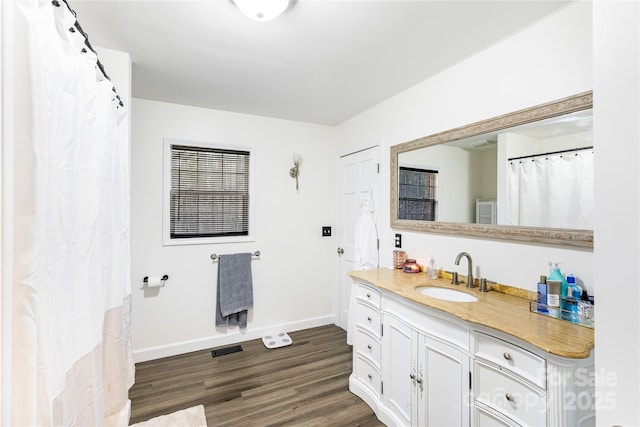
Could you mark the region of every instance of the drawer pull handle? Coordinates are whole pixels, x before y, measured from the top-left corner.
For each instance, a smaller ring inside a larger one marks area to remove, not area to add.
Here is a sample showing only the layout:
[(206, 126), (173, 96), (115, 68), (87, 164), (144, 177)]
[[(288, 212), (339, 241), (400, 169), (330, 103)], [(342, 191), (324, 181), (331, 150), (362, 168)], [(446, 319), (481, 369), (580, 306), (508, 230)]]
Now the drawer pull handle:
[(510, 393), (506, 393), (505, 397), (507, 401), (512, 402), (514, 402), (514, 398), (513, 397)]
[(368, 374), (368, 377), (371, 381), (373, 377), (372, 378), (372, 374)]
[(372, 346), (370, 345), (371, 344), (367, 345), (367, 348), (370, 350), (372, 350)]
[(504, 359), (507, 359), (505, 360), (511, 361), (512, 359), (512, 355), (511, 357), (510, 353), (506, 352), (503, 355)]
[(371, 316), (368, 316), (367, 319), (370, 323), (372, 319)]
[(371, 298), (371, 294), (369, 293), (366, 294), (367, 298), (371, 299), (369, 298)]
[(415, 378), (415, 374), (411, 373), (409, 377), (411, 378), (409, 379), (415, 380), (416, 376)]
[(423, 382), (421, 378), (417, 378), (416, 381), (418, 384), (422, 384), (422, 382)]

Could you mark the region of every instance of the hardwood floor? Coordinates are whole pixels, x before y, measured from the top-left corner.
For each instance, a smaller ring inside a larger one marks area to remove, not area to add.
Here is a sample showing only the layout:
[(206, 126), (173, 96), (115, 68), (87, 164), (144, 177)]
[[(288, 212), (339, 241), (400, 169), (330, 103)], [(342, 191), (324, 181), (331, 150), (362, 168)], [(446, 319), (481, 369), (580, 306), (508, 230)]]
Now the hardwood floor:
[(371, 409), (359, 398), (348, 391), (348, 377), (352, 370), (352, 348), (346, 344), (346, 332), (335, 326), (325, 326), (307, 330), (289, 333), (293, 341), (291, 346), (267, 350), (260, 339), (241, 343), (243, 351), (213, 358), (210, 349), (158, 360), (136, 364), (136, 382), (129, 392), (132, 403), (131, 424), (200, 404), (204, 405), (208, 426), (382, 426)]

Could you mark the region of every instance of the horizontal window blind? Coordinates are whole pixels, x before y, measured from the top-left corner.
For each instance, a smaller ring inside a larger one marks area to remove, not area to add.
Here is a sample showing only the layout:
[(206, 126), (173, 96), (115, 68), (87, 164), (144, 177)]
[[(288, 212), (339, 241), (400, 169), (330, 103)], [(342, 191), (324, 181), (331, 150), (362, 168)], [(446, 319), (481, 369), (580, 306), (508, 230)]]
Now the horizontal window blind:
[(399, 195), (398, 218), (409, 220), (423, 220), (434, 221), (436, 218), (437, 194), (438, 176), (438, 171), (413, 168), (399, 167)]
[(249, 235), (249, 189), (250, 153), (246, 151), (239, 151), (202, 147), (171, 145), (170, 233), (171, 238), (188, 238), (234, 236)]

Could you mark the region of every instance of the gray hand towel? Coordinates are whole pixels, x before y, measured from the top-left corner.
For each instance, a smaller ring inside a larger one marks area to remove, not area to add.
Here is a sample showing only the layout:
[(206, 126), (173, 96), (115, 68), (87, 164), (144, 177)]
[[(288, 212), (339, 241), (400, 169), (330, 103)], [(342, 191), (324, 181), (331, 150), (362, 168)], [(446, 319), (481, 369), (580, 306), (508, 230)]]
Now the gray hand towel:
[(241, 253), (230, 255), (220, 255), (218, 269), (216, 315), (216, 326), (229, 326), (238, 325), (242, 328), (246, 328), (248, 309), (253, 307), (253, 297), (251, 263), (252, 253)]

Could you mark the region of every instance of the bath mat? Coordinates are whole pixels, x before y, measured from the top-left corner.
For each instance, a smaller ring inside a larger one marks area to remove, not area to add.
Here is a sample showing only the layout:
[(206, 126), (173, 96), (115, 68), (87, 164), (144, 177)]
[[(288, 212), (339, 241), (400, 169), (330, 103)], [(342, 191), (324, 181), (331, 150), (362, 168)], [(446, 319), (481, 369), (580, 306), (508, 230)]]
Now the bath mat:
[(280, 333), (276, 334), (263, 336), (262, 340), (265, 346), (269, 349), (287, 346), (292, 344), (292, 340), (287, 333)]
[(165, 415), (160, 416), (138, 423), (131, 425), (137, 427), (173, 427), (177, 426), (184, 427), (206, 427), (207, 425), (204, 407), (203, 405), (200, 405), (178, 411)]
[(236, 345), (234, 346), (233, 346), (217, 349), (211, 351), (212, 357), (216, 357), (225, 355), (229, 354), (243, 351), (242, 346), (240, 345)]

